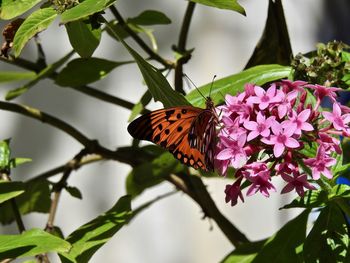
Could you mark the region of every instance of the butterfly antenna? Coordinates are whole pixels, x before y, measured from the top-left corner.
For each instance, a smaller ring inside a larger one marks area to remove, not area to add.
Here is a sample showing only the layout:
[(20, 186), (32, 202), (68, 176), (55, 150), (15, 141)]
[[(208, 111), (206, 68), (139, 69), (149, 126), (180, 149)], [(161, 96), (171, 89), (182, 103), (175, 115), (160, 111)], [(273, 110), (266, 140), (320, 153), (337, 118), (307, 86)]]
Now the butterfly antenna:
[(206, 99), (206, 98), (196, 85), (194, 83), (187, 75), (187, 74), (184, 73), (184, 75), (188, 81), (192, 84), (203, 98)]
[(215, 79), (217, 76), (218, 75), (214, 75), (212, 80), (209, 92), (209, 96), (210, 98), (211, 94), (212, 89)]

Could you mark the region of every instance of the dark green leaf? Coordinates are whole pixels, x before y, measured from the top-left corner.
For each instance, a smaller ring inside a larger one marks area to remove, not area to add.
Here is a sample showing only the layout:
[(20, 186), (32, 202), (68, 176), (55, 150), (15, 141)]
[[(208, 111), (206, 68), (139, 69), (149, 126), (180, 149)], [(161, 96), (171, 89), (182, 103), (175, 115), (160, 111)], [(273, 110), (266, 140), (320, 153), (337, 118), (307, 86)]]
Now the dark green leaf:
[(132, 214), (131, 211), (131, 200), (129, 196), (124, 196), (118, 200), (118, 201), (110, 210), (91, 221), (83, 225), (68, 236), (67, 241), (72, 244), (71, 250), (67, 253), (59, 253), (62, 262), (76, 262), (83, 263), (88, 262), (95, 252), (111, 238), (123, 225), (127, 223)]
[[(337, 205), (330, 205), (323, 208), (314, 225), (307, 237), (304, 246), (303, 254), (304, 258), (304, 262), (308, 263), (311, 262), (346, 262), (344, 258), (349, 256), (349, 240), (346, 219)], [(347, 243), (343, 241), (347, 239)]]
[(65, 188), (70, 195), (76, 198), (81, 199), (82, 199), (82, 195), (80, 191), (77, 187), (66, 186)]
[(257, 263), (276, 262), (291, 263), (300, 262), (299, 257), (296, 252), (296, 249), (302, 244), (305, 239), (306, 233), (306, 229), (307, 221), (310, 210), (306, 210), (298, 216), (286, 224), (273, 236), (266, 242), (264, 246), (252, 262)]
[(20, 195), (25, 191), (24, 186), (25, 185), (21, 182), (15, 182), (1, 181), (0, 179), (0, 203), (2, 203), (12, 198)]
[(99, 28), (96, 29), (92, 28), (91, 24), (86, 21), (77, 20), (79, 21), (75, 21), (65, 24), (66, 28), (70, 42), (75, 51), (83, 58), (91, 57), (93, 53), (98, 46), (100, 42), (101, 36), (101, 29)]
[(30, 80), (34, 78), (35, 78), (36, 74), (35, 72), (29, 71), (25, 72), (15, 71), (10, 71), (4, 72), (6, 71), (1, 71), (0, 74), (0, 83), (11, 82), (19, 81), (24, 80)]
[(205, 5), (222, 9), (225, 9), (235, 11), (244, 15), (245, 15), (245, 11), (243, 7), (236, 1), (238, 0), (192, 0), (190, 1)]
[(130, 122), (139, 114), (143, 111), (150, 101), (151, 101), (152, 97), (152, 96), (148, 89), (143, 95), (138, 103), (135, 104), (131, 111), (131, 113), (128, 120)]
[(51, 7), (39, 9), (26, 18), (17, 31), (14, 38), (13, 42), (13, 46), (15, 57), (19, 56), (23, 48), (28, 41), (38, 33), (44, 30), (53, 22), (57, 15), (57, 12)]
[(111, 61), (99, 58), (91, 58), (78, 58), (71, 61), (67, 64), (67, 66), (60, 71), (55, 80), (55, 83), (61, 86), (82, 86), (99, 80), (107, 76), (110, 71), (119, 66), (130, 62), (119, 62)]
[[(31, 181), (24, 183), (25, 192), (16, 198), (16, 202), (22, 215), (32, 212), (38, 212), (47, 213), (49, 210), (51, 201), (50, 196), (50, 192), (49, 185), (48, 181), (44, 180)], [(14, 219), (12, 209), (9, 203), (6, 202), (0, 205), (0, 222), (4, 224), (11, 223)]]
[(260, 241), (252, 242), (240, 245), (232, 252), (224, 258), (221, 262), (222, 263), (248, 263), (253, 261), (257, 254), (262, 248), (266, 242), (267, 241), (266, 239)]
[(52, 235), (42, 230), (38, 229), (32, 229), (22, 233), (21, 235), (0, 235), (0, 260), (8, 258), (18, 258), (38, 255), (39, 254), (50, 252), (68, 252), (71, 246), (68, 242)]
[(11, 19), (23, 14), (24, 13), (33, 7), (38, 3), (42, 1), (43, 0), (15, 0), (17, 1), (11, 0), (3, 0), (0, 2), (1, 6), (0, 15), (0, 19), (7, 20)]
[(10, 139), (5, 140), (1, 141), (0, 142), (0, 170), (5, 170), (10, 168), (10, 155), (11, 153), (9, 145), (10, 143)]
[(179, 161), (174, 158), (171, 153), (165, 152), (151, 162), (146, 162), (140, 165), (135, 167), (129, 174), (126, 181), (126, 187), (127, 193), (135, 197), (141, 193), (146, 189), (156, 185), (164, 181), (164, 178), (177, 171), (181, 170), (183, 167), (179, 162)]
[(265, 64), (271, 64), (290, 65), (293, 55), (288, 32), (281, 1), (275, 1), (269, 0), (268, 15), (263, 34), (255, 48), (253, 53), (246, 66), (247, 69), (253, 66)]
[(171, 20), (163, 13), (158, 11), (152, 10), (146, 10), (137, 16), (133, 18), (129, 18), (126, 22), (140, 25), (149, 25), (166, 24), (170, 24), (171, 22)]
[[(106, 29), (107, 32), (111, 37), (119, 42), (119, 38), (124, 39), (130, 36), (128, 32), (126, 32), (123, 26), (118, 23), (119, 22), (115, 21), (116, 20), (108, 22), (108, 23), (105, 29)], [(118, 37), (115, 36), (117, 35)]]
[(48, 66), (42, 70), (37, 74), (36, 78), (31, 81), (23, 86), (10, 91), (6, 94), (6, 100), (11, 100), (21, 95), (26, 92), (37, 83), (41, 80), (48, 77), (49, 76), (57, 69), (63, 65), (74, 53), (73, 51), (72, 51), (62, 58), (56, 62)]
[(134, 50), (123, 41), (117, 34), (117, 32), (114, 32), (115, 37), (119, 39), (129, 52), (134, 58), (139, 68), (148, 87), (148, 88), (152, 95), (155, 101), (161, 101), (165, 107), (177, 106), (182, 105), (189, 105), (188, 101), (179, 93), (173, 90), (168, 82), (161, 72), (146, 61)]
[(321, 190), (310, 190), (306, 192), (303, 198), (302, 197), (298, 197), (295, 199), (289, 204), (282, 207), (281, 209), (294, 208), (298, 208), (296, 207), (303, 208), (315, 208), (325, 206), (325, 205), (328, 200), (327, 194), (325, 191)]
[(85, 18), (93, 14), (100, 12), (104, 10), (115, 2), (117, 1), (115, 0), (85, 0), (74, 7), (63, 12), (61, 16), (61, 23), (65, 23)]
[[(204, 96), (211, 96), (214, 102), (217, 104), (224, 102), (224, 96), (227, 94), (237, 95), (237, 92), (242, 92), (244, 89), (244, 85), (248, 83), (252, 83), (258, 85), (262, 85), (268, 82), (274, 81), (279, 79), (288, 77), (292, 68), (278, 65), (262, 65), (260, 66), (256, 66), (233, 75), (217, 80), (213, 84), (213, 86), (211, 94), (209, 94), (210, 88), (213, 83), (209, 83), (199, 88)], [(203, 107), (205, 106), (205, 99), (201, 96), (197, 90), (192, 90), (186, 97), (189, 102), (194, 106)]]

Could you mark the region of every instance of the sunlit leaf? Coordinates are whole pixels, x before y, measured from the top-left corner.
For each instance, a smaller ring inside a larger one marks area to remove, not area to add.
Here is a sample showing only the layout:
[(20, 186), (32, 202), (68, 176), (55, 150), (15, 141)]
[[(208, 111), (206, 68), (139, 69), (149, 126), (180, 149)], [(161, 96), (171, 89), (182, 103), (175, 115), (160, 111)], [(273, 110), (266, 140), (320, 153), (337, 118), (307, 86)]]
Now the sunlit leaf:
[(216, 7), (217, 8), (230, 10), (235, 11), (244, 15), (245, 15), (245, 11), (243, 7), (236, 1), (238, 0), (192, 0), (190, 1), (194, 2), (212, 7)]
[(0, 15), (0, 19), (4, 19), (5, 20), (11, 19), (23, 14), (24, 13), (33, 7), (38, 3), (42, 1), (43, 0), (2, 0), (1, 3)]
[(0, 74), (0, 83), (11, 82), (19, 81), (24, 80), (30, 80), (34, 78), (35, 78), (36, 74), (35, 72), (29, 71), (25, 72), (15, 71), (1, 71)]
[(29, 15), (21, 25), (17, 31), (13, 41), (13, 46), (15, 57), (19, 56), (23, 48), (28, 41), (38, 33), (46, 29), (54, 20), (57, 16), (56, 10), (51, 7), (40, 9), (36, 11)]
[(0, 179), (0, 203), (2, 203), (10, 199), (22, 194), (25, 190), (24, 188), (24, 184), (21, 182), (15, 182), (1, 181)]
[(68, 252), (71, 246), (68, 242), (64, 240), (54, 236), (42, 230), (38, 229), (32, 229), (27, 231), (26, 231), (19, 235), (0, 235), (0, 260), (8, 258), (18, 258), (38, 255), (38, 254), (50, 252)]

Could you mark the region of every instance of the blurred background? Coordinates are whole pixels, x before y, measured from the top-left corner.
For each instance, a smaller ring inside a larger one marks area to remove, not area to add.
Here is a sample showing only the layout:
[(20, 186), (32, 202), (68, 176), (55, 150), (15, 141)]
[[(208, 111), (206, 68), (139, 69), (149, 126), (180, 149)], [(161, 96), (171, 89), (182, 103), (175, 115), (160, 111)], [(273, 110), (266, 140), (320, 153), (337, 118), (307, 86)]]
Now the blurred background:
[[(234, 248), (214, 223), (212, 231), (210, 222), (202, 218), (203, 214), (200, 208), (185, 195), (178, 193), (157, 203), (137, 217), (97, 252), (90, 262), (123, 262), (127, 263), (146, 262), (160, 263), (193, 262), (218, 262)], [(198, 87), (211, 81), (215, 74), (218, 79), (241, 71), (247, 62), (263, 31), (267, 13), (268, 1), (240, 0), (240, 4), (246, 9), (246, 17), (233, 12), (196, 5), (188, 40), (188, 48), (196, 48), (190, 61), (183, 69)], [(89, 97), (71, 89), (58, 87), (51, 81), (43, 81), (19, 98), (18, 102), (32, 106), (65, 120), (92, 138), (98, 138), (101, 144), (111, 149), (130, 144), (131, 139), (126, 129), (130, 111)], [(130, 170), (129, 166), (118, 162), (106, 161), (86, 166), (73, 173), (68, 181), (69, 185), (78, 187), (83, 195), (83, 200), (73, 198), (64, 191), (59, 206), (56, 221), (66, 235), (111, 207), (125, 192), (125, 178)], [(19, 167), (13, 171), (13, 179), (24, 180), (69, 161), (82, 147), (65, 134), (37, 121), (0, 110), (0, 139), (12, 138), (13, 156), (33, 158), (33, 162)], [(314, 49), (317, 42), (324, 42), (335, 39), (350, 43), (349, 34), (345, 34), (345, 25), (349, 26), (350, 3), (345, 0), (324, 1), (316, 0), (283, 1), (293, 53), (304, 53)], [(221, 211), (251, 240), (263, 239), (273, 234), (286, 222), (301, 211), (277, 210), (293, 199), (294, 195), (279, 195), (282, 185), (275, 181), (278, 191), (267, 198), (257, 194), (232, 207), (224, 201), (224, 188), (228, 181), (224, 179), (204, 179), (209, 191)], [(172, 21), (171, 25), (154, 27), (160, 54), (172, 59), (171, 45), (177, 43), (177, 38), (187, 2), (183, 0), (152, 0), (148, 1), (128, 0), (119, 0), (116, 6), (124, 17), (133, 17), (147, 9), (163, 11)], [(143, 84), (141, 75), (136, 65), (128, 65), (116, 69), (104, 79), (91, 86), (132, 102), (138, 102), (146, 88)], [(71, 49), (65, 28), (57, 23), (39, 35), (49, 63), (54, 62)], [(131, 59), (124, 48), (105, 34), (94, 56), (115, 60)], [(172, 185), (164, 183), (143, 193), (134, 203), (134, 207), (173, 189)], [(26, 227), (45, 227), (47, 215), (31, 214), (24, 217)], [(23, 58), (36, 59), (36, 47), (31, 42), (24, 50)], [(6, 227), (0, 227), (0, 234), (17, 233), (17, 226), (13, 224)], [(15, 85), (1, 84), (1, 98)], [(0, 63), (1, 70), (16, 69), (6, 64)], [(150, 108), (161, 108), (162, 104), (152, 104)], [(58, 258), (54, 256), (52, 262), (59, 262)], [(169, 82), (173, 82), (173, 76), (169, 76)], [(131, 40), (127, 42), (137, 48)]]

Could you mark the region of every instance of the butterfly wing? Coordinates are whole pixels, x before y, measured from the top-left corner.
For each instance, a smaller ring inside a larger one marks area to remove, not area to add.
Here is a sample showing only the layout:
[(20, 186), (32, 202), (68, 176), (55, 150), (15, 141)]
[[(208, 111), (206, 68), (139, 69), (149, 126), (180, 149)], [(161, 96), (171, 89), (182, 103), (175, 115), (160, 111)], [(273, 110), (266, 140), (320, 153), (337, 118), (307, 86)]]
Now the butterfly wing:
[(142, 140), (147, 140), (157, 144), (168, 150), (178, 159), (185, 164), (193, 167), (196, 169), (200, 168), (204, 170), (212, 170), (212, 162), (208, 167), (206, 166), (207, 162), (204, 151), (202, 151), (196, 147), (191, 147), (189, 143), (189, 133), (192, 125), (200, 114), (205, 111), (204, 109), (188, 106), (183, 106), (157, 110), (141, 116), (128, 125), (128, 131), (134, 138)]

